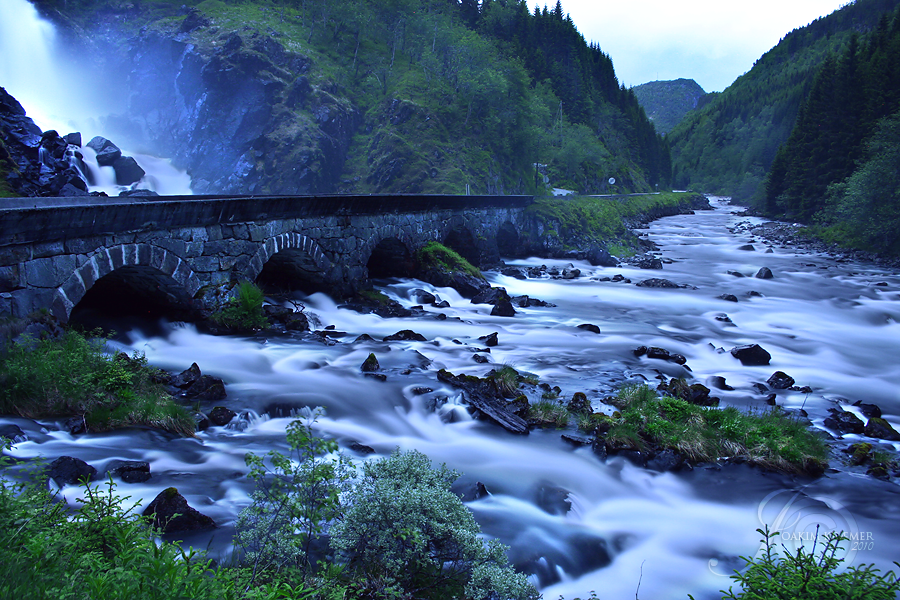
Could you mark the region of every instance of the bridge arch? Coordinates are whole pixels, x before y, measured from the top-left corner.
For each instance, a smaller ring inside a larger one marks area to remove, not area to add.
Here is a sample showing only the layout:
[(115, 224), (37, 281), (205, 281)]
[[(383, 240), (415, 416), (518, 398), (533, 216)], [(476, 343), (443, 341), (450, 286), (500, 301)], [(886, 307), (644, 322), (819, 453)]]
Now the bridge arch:
[(270, 237), (263, 242), (257, 252), (250, 260), (248, 278), (264, 286), (286, 289), (298, 289), (305, 292), (325, 291), (329, 289), (328, 278), (332, 269), (332, 263), (315, 240), (304, 235), (294, 232), (288, 232)]
[(520, 238), (518, 230), (514, 224), (510, 221), (505, 221), (498, 227), (496, 235), (496, 242), (497, 248), (501, 257), (511, 257), (516, 258), (521, 254), (520, 245)]
[(188, 310), (194, 297), (202, 286), (200, 279), (185, 260), (162, 247), (140, 243), (104, 247), (91, 254), (56, 291), (51, 310), (60, 321), (67, 322), (71, 316), (73, 309), (99, 284), (94, 296), (106, 286), (112, 286), (117, 290), (129, 289), (133, 292), (132, 297)]
[(402, 277), (411, 277), (415, 271), (415, 250), (420, 244), (407, 232), (397, 227), (386, 228), (381, 238), (369, 240), (361, 253), (369, 278)]

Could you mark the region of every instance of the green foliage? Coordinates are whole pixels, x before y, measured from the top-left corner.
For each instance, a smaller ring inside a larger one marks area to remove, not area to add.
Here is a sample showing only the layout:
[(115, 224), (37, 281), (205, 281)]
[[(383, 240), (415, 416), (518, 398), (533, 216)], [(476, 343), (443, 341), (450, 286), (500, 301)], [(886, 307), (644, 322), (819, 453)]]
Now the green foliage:
[(265, 572), (267, 577), (286, 569), (297, 569), (304, 578), (312, 572), (310, 554), (311, 544), (341, 512), (340, 497), (352, 475), (352, 470), (347, 459), (343, 455), (329, 456), (337, 452), (337, 442), (315, 436), (313, 425), (321, 413), (317, 411), (305, 420), (294, 421), (287, 427), (287, 441), (292, 453), (288, 457), (272, 449), (264, 458), (248, 452), (246, 460), (251, 472), (247, 476), (257, 483), (252, 504), (240, 512), (236, 525), (236, 542), (243, 550), (245, 563), (252, 565), (252, 577), (248, 585), (253, 586), (257, 574)]
[(505, 364), (498, 369), (493, 370), (487, 374), (486, 379), (493, 382), (494, 386), (500, 394), (507, 398), (515, 398), (518, 394), (520, 376), (517, 370), (510, 365)]
[(685, 115), (696, 107), (699, 100), (706, 94), (696, 81), (689, 79), (679, 79), (672, 81), (655, 81), (636, 86), (631, 88), (648, 116), (653, 122), (657, 131), (663, 134), (670, 132), (682, 119)]
[[(793, 554), (785, 548), (783, 556), (778, 549), (776, 541), (779, 532), (770, 532), (767, 527), (756, 530), (764, 537), (760, 540), (764, 546), (761, 557), (754, 558), (741, 557), (748, 564), (745, 571), (736, 573), (730, 577), (742, 586), (738, 593), (729, 588), (722, 600), (794, 600), (800, 598), (811, 600), (893, 600), (900, 591), (900, 579), (891, 571), (881, 575), (874, 565), (852, 566), (842, 567), (843, 559), (837, 556), (843, 550), (841, 544), (850, 539), (841, 532), (834, 532), (823, 535), (820, 540), (817, 529), (815, 541), (811, 550), (807, 552), (802, 545)], [(821, 542), (821, 550), (817, 553), (816, 548)]]
[(112, 357), (103, 352), (105, 340), (98, 337), (90, 339), (75, 331), (68, 330), (58, 339), (29, 340), (18, 344), (10, 344), (6, 353), (0, 357), (0, 412), (30, 417), (83, 415), (90, 429), (96, 431), (135, 425), (148, 425), (190, 435), (194, 430), (193, 420), (188, 412), (176, 404), (161, 385), (154, 381), (155, 370), (148, 366), (145, 357), (136, 354), (133, 358), (119, 352)]
[(529, 405), (527, 416), (528, 421), (542, 427), (552, 426), (558, 428), (564, 428), (568, 425), (571, 415), (566, 407), (557, 402), (550, 399), (544, 399)]
[(232, 298), (210, 317), (213, 321), (227, 328), (244, 331), (262, 329), (270, 326), (262, 309), (264, 298), (262, 290), (254, 284), (248, 281), (238, 283), (236, 296)]
[(362, 476), (349, 495), (349, 504), (342, 519), (332, 530), (331, 544), (348, 562), (348, 567), (361, 577), (364, 593), (381, 597), (445, 598), (456, 596), (479, 600), (493, 593), (504, 599), (536, 599), (538, 594), (522, 575), (516, 573), (509, 567), (503, 546), (494, 541), (485, 544), (479, 537), (480, 530), (472, 515), (449, 488), (459, 475), (443, 466), (434, 469), (425, 455), (415, 451), (398, 452), (387, 458), (364, 464)]
[(844, 246), (868, 250), (888, 255), (900, 255), (900, 173), (896, 167), (900, 162), (900, 112), (880, 121), (873, 136), (867, 145), (865, 157), (855, 172), (843, 182), (832, 184), (828, 189), (827, 206), (817, 216), (819, 235), (828, 241)]
[[(840, 54), (848, 48), (855, 32), (877, 29), (883, 13), (897, 9), (898, 0), (859, 0), (846, 4), (839, 10), (785, 36), (778, 45), (761, 57), (749, 72), (739, 78), (723, 92), (702, 99), (707, 102), (690, 113), (667, 137), (671, 145), (673, 158), (673, 182), (676, 187), (700, 189), (706, 192), (729, 195), (740, 201), (752, 201), (762, 208), (766, 194), (764, 178), (773, 166), (778, 149), (790, 136), (802, 104), (810, 94), (814, 78), (830, 54)], [(839, 145), (833, 158), (846, 158), (848, 148)], [(842, 112), (850, 121), (855, 117), (851, 112)], [(896, 62), (886, 61), (882, 66), (888, 68)], [(877, 96), (871, 96), (873, 102), (879, 101)]]
[(827, 451), (824, 442), (805, 424), (777, 409), (764, 412), (743, 413), (734, 407), (720, 409), (697, 406), (679, 398), (660, 397), (646, 385), (622, 388), (614, 402), (619, 411), (608, 430), (607, 440), (642, 450), (649, 443), (675, 450), (696, 461), (713, 461), (725, 457), (742, 457), (754, 464), (788, 473), (820, 473), (827, 463)]
[(447, 272), (459, 271), (479, 279), (485, 279), (480, 270), (469, 262), (455, 251), (435, 241), (431, 241), (416, 252), (416, 260), (422, 270), (435, 269)]

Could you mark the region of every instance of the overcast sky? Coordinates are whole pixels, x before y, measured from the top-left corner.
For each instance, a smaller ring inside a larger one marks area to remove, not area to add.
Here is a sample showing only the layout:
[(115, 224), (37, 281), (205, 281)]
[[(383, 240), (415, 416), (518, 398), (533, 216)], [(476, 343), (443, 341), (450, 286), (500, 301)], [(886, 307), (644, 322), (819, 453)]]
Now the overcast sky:
[[(721, 91), (752, 67), (753, 63), (788, 33), (836, 10), (849, 0), (755, 0), (751, 3), (732, 0), (562, 0), (563, 11), (570, 14), (576, 26), (588, 42), (593, 40), (612, 58), (619, 81), (629, 87), (655, 80), (695, 79), (706, 92)], [(529, 0), (529, 5), (553, 8), (557, 0), (539, 1)]]

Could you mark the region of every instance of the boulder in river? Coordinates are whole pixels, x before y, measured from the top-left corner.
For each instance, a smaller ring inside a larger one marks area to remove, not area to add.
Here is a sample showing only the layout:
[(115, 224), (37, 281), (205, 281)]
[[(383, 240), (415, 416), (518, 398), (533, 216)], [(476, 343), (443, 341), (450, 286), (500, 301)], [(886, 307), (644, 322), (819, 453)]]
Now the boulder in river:
[(151, 478), (150, 465), (148, 461), (136, 461), (120, 460), (116, 459), (109, 462), (106, 466), (106, 470), (107, 474), (119, 477), (124, 483), (141, 483), (147, 481)]
[(601, 330), (600, 327), (594, 324), (585, 323), (577, 326), (577, 328), (583, 330), (591, 332), (597, 334), (601, 334)]
[(86, 146), (92, 149), (96, 152), (96, 157), (97, 163), (101, 166), (114, 166), (115, 161), (122, 156), (121, 150), (111, 141), (101, 136), (96, 136), (89, 141)]
[(362, 364), (360, 368), (362, 372), (367, 373), (371, 373), (376, 372), (380, 370), (380, 365), (375, 354), (371, 352), (366, 359)]
[(116, 177), (116, 184), (122, 186), (128, 186), (141, 180), (146, 173), (132, 157), (121, 156), (114, 161), (113, 166)]
[(656, 288), (674, 288), (676, 289), (681, 287), (680, 285), (675, 283), (670, 280), (661, 278), (652, 278), (636, 283), (637, 287)]
[(856, 407), (861, 411), (863, 415), (870, 419), (874, 417), (874, 418), (878, 418), (882, 416), (882, 411), (880, 407), (874, 404), (865, 403), (858, 401), (852, 404)]
[(499, 344), (498, 336), (498, 332), (494, 332), (492, 333), (478, 338), (479, 340), (484, 342), (486, 346), (491, 347), (495, 347)]
[(767, 267), (763, 267), (756, 273), (755, 277), (759, 279), (773, 279), (774, 276), (771, 270)]
[(771, 359), (770, 353), (757, 344), (750, 344), (735, 347), (730, 351), (731, 355), (739, 360), (745, 366), (764, 366), (769, 364)]
[(792, 377), (781, 371), (776, 371), (767, 380), (768, 385), (775, 389), (787, 389), (794, 385), (795, 381)]
[(146, 517), (150, 517), (153, 525), (166, 533), (171, 533), (201, 530), (215, 527), (215, 523), (212, 518), (201, 513), (189, 505), (186, 499), (173, 487), (169, 487), (159, 493), (156, 497), (145, 509), (142, 514)]
[(841, 434), (848, 433), (862, 434), (865, 430), (865, 424), (854, 414), (839, 408), (830, 408), (829, 412), (831, 416), (827, 417), (824, 421), (824, 425), (828, 428), (838, 432)]
[(495, 304), (491, 312), (492, 316), (510, 317), (515, 316), (516, 312), (509, 298), (502, 299)]
[(383, 341), (387, 342), (392, 341), (427, 341), (427, 339), (422, 335), (411, 330), (401, 330), (394, 334), (384, 337)]
[(216, 426), (223, 426), (228, 424), (238, 414), (228, 408), (221, 406), (216, 406), (208, 413), (208, 417), (211, 423)]
[(465, 396), (469, 404), (484, 416), (512, 433), (521, 434), (528, 434), (529, 430), (526, 421), (513, 412), (514, 409), (499, 390), (494, 382), (488, 379), (464, 375), (456, 375), (442, 368), (437, 375), (439, 380), (461, 389), (465, 392)]
[(891, 426), (889, 422), (879, 417), (869, 418), (864, 431), (865, 435), (874, 438), (897, 442), (900, 441), (900, 434)]
[(90, 481), (97, 475), (97, 470), (84, 461), (80, 459), (68, 456), (61, 456), (53, 461), (49, 466), (47, 472), (48, 478), (54, 481), (61, 487), (67, 484), (74, 484), (85, 481)]

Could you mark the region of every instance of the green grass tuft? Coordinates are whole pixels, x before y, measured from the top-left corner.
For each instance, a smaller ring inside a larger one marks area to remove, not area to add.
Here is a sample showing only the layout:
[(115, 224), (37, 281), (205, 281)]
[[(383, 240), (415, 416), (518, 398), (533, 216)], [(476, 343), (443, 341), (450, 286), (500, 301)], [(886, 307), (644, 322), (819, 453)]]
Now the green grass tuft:
[(423, 246), (416, 254), (417, 261), (423, 270), (434, 268), (450, 272), (455, 271), (459, 271), (480, 279), (485, 279), (480, 270), (469, 262), (455, 251), (437, 242), (433, 241)]

